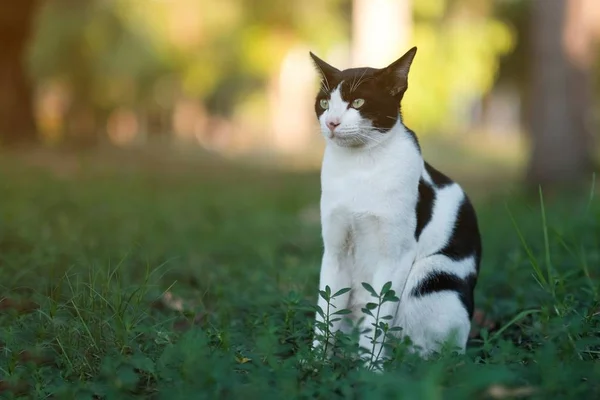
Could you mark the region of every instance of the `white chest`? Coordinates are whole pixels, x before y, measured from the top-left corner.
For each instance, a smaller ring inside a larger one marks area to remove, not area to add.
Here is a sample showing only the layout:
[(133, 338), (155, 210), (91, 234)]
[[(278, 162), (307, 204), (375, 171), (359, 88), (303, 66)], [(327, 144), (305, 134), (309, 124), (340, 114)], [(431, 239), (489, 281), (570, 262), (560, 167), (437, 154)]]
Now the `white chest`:
[(335, 147), (335, 145), (329, 145), (325, 152), (321, 174), (322, 196), (321, 200), (322, 211), (331, 211), (342, 208), (354, 213), (373, 213), (382, 217), (399, 212), (404, 205), (403, 200), (416, 199), (419, 180), (423, 170), (423, 160), (414, 142), (407, 138), (399, 136), (391, 138), (383, 145), (375, 149), (362, 151)]
[(378, 151), (360, 152), (351, 152), (346, 149), (328, 148), (325, 154), (321, 177), (322, 182), (321, 213), (323, 236), (326, 248), (352, 247), (356, 257), (372, 258), (378, 254), (383, 255), (414, 241), (415, 208), (418, 197), (418, 183), (423, 167), (423, 161), (414, 143), (404, 140), (391, 141)]
[(345, 212), (358, 215), (371, 214), (383, 217), (390, 212), (394, 198), (399, 194), (399, 188), (393, 181), (393, 171), (388, 171), (387, 176), (381, 165), (374, 163), (364, 162), (353, 165), (342, 165), (333, 160), (325, 165), (322, 174), (322, 189), (321, 206), (324, 214)]

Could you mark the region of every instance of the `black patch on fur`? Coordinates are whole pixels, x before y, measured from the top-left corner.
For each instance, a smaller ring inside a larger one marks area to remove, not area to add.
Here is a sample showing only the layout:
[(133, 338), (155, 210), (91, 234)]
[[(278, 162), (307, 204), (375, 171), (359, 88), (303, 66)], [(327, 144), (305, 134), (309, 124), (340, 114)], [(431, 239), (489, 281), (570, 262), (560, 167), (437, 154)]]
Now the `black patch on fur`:
[(458, 261), (470, 256), (474, 255), (477, 271), (478, 271), (481, 258), (482, 250), (481, 240), (475, 211), (469, 199), (466, 194), (458, 211), (453, 231), (448, 242), (445, 247), (437, 253), (446, 256), (453, 260)]
[(430, 221), (432, 217), (433, 205), (435, 198), (435, 190), (421, 178), (419, 182), (418, 191), (419, 197), (416, 206), (416, 219), (415, 238), (418, 242), (423, 229)]
[(446, 272), (440, 271), (436, 271), (431, 273), (421, 281), (419, 285), (414, 288), (411, 293), (415, 297), (422, 297), (433, 293), (445, 291), (453, 291), (458, 293), (460, 299), (468, 313), (470, 319), (472, 318), (474, 307), (474, 301), (473, 290), (476, 280), (476, 274), (470, 274), (466, 279), (462, 279), (456, 275)]
[(441, 188), (447, 185), (449, 185), (453, 183), (453, 181), (448, 177), (436, 169), (426, 162), (425, 163), (425, 168), (427, 172), (431, 178), (436, 187)]

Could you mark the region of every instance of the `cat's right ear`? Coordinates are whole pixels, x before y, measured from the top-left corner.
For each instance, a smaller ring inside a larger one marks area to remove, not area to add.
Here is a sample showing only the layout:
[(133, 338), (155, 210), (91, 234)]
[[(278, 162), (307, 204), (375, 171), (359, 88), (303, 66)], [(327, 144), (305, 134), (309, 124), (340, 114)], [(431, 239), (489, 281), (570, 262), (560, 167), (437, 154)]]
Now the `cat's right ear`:
[(402, 56), (402, 57), (383, 69), (383, 74), (389, 78), (391, 83), (390, 89), (390, 93), (395, 96), (399, 94), (403, 94), (408, 88), (408, 76), (411, 65), (417, 51), (417, 47), (413, 47)]
[(335, 75), (341, 72), (341, 71), (334, 67), (330, 65), (321, 59), (311, 52), (309, 52), (312, 59), (318, 71), (322, 77), (325, 82), (329, 82), (333, 77)]

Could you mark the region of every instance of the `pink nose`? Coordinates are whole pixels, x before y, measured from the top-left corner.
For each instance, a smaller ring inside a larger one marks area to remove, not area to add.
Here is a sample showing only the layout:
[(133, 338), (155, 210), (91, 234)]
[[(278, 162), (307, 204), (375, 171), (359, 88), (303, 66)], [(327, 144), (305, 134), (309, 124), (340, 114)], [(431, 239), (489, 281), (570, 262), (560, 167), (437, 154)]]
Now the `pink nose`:
[(327, 124), (328, 128), (332, 131), (334, 131), (335, 128), (340, 125), (340, 122), (338, 118), (327, 121)]

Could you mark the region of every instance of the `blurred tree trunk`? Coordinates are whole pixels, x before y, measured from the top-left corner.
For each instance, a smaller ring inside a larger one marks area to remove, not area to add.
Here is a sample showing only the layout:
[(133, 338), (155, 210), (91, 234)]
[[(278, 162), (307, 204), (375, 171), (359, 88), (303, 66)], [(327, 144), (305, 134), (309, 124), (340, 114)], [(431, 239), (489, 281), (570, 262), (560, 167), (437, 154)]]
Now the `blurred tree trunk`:
[(588, 17), (592, 10), (600, 5), (600, 0), (545, 0), (531, 2), (532, 38), (531, 113), (530, 126), (533, 146), (527, 176), (529, 182), (535, 184), (569, 184), (587, 178), (593, 167), (591, 131), (590, 123), (592, 78), (591, 72), (594, 56), (592, 43), (594, 24)]
[(412, 32), (412, 0), (353, 0), (352, 7), (352, 65), (357, 66), (368, 66), (378, 68), (384, 67), (401, 56), (413, 45), (409, 43)]
[(25, 65), (25, 52), (29, 37), (33, 20), (37, 6), (37, 0), (2, 0), (0, 5), (0, 141), (2, 145), (13, 145), (33, 143), (36, 139), (36, 135), (31, 88), (27, 75)]

